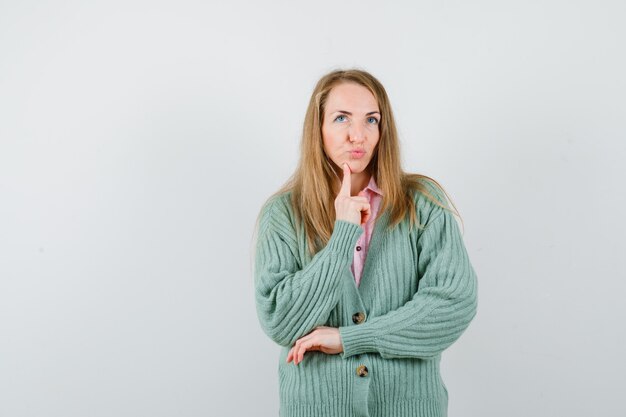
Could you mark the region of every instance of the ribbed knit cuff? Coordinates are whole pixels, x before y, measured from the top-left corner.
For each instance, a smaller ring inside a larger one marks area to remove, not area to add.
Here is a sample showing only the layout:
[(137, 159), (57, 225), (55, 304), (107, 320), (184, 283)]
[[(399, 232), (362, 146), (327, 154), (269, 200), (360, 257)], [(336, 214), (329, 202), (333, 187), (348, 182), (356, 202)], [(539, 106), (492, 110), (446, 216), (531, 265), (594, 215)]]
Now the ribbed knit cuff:
[(327, 246), (330, 251), (338, 254), (347, 259), (352, 259), (354, 247), (360, 236), (365, 231), (361, 226), (354, 223), (343, 220), (335, 220), (334, 227), (331, 237), (328, 242)]
[(369, 352), (377, 352), (376, 345), (375, 335), (370, 331), (365, 330), (360, 324), (354, 324), (356, 325), (342, 326), (338, 328), (343, 346), (343, 351), (340, 356), (344, 359), (354, 355)]

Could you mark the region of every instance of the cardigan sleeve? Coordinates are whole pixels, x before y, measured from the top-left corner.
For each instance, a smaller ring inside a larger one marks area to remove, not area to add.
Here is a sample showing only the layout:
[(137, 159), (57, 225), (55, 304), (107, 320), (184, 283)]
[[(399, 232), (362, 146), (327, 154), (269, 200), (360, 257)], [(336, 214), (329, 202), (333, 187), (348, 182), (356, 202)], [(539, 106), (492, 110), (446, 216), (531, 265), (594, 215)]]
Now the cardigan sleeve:
[(433, 220), (429, 221), (420, 235), (417, 242), (418, 257), (417, 274), (419, 278), (418, 290), (410, 300), (402, 306), (383, 315), (366, 319), (362, 324), (339, 327), (343, 347), (342, 358), (347, 358), (353, 355), (368, 352), (377, 352), (384, 358), (417, 358), (426, 359), (435, 357), (457, 340), (469, 325), (477, 310), (477, 279), (475, 271), (470, 263), (456, 220), (450, 212), (439, 208), (440, 213), (433, 213)]
[(336, 220), (332, 234), (326, 246), (315, 254), (305, 268), (300, 268), (298, 260), (293, 253), (297, 253), (297, 242), (288, 212), (281, 204), (271, 204), (262, 211), (259, 222), (259, 230), (254, 262), (255, 296), (257, 313), (262, 329), (274, 341), (282, 346), (292, 346), (296, 340), (310, 332), (314, 327), (325, 324), (339, 300), (341, 289), (341, 275), (350, 264), (353, 256), (353, 248), (363, 231), (362, 226), (343, 220)]

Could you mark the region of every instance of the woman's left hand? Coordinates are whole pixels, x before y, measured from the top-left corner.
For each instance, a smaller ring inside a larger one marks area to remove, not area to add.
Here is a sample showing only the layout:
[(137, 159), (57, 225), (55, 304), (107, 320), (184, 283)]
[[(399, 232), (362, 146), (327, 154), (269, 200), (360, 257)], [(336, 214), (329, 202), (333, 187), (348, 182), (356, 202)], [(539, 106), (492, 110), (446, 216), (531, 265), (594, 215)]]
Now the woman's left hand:
[(287, 357), (287, 362), (293, 361), (295, 365), (301, 362), (306, 351), (317, 350), (327, 354), (337, 354), (343, 352), (343, 346), (338, 328), (323, 326), (317, 326), (312, 332), (296, 341), (294, 345), (290, 350)]

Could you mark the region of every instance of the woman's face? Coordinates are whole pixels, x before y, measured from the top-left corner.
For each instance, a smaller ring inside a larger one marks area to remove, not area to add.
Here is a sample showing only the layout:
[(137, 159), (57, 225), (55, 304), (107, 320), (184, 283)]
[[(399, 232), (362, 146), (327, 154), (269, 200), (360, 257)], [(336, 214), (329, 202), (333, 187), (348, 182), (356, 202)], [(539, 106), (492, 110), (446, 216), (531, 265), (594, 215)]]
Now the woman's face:
[(381, 116), (377, 101), (371, 92), (366, 88), (358, 84), (350, 82), (344, 82), (332, 88), (327, 98), (322, 125), (322, 132), (324, 149), (329, 158), (336, 164), (340, 173), (344, 162), (348, 164), (353, 174), (368, 173), (367, 167), (372, 158), (379, 139), (379, 125)]

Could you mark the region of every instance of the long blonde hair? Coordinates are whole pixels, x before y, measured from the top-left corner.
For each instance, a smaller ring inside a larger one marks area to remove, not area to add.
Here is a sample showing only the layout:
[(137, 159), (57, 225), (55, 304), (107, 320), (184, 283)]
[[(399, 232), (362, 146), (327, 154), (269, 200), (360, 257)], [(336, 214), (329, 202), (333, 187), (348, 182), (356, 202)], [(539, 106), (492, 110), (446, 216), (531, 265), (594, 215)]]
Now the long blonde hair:
[(369, 165), (368, 169), (383, 194), (383, 198), (378, 213), (378, 217), (387, 210), (391, 210), (387, 228), (392, 228), (404, 219), (407, 213), (410, 217), (410, 227), (424, 227), (418, 222), (413, 194), (417, 190), (440, 207), (450, 210), (430, 193), (423, 182), (425, 179), (442, 196), (449, 197), (441, 185), (434, 179), (425, 175), (406, 173), (401, 169), (400, 149), (397, 131), (390, 103), (385, 89), (377, 79), (366, 71), (354, 68), (345, 70), (334, 70), (322, 77), (314, 88), (306, 111), (300, 148), (300, 159), (295, 171), (282, 187), (267, 199), (291, 191), (291, 202), (298, 225), (303, 221), (310, 254), (313, 255), (324, 247), (332, 234), (335, 218), (334, 200), (338, 191), (337, 174), (323, 148), (322, 127), (326, 101), (331, 89), (341, 83), (348, 82), (356, 83), (367, 88), (377, 100), (381, 116), (379, 127), (379, 140)]

